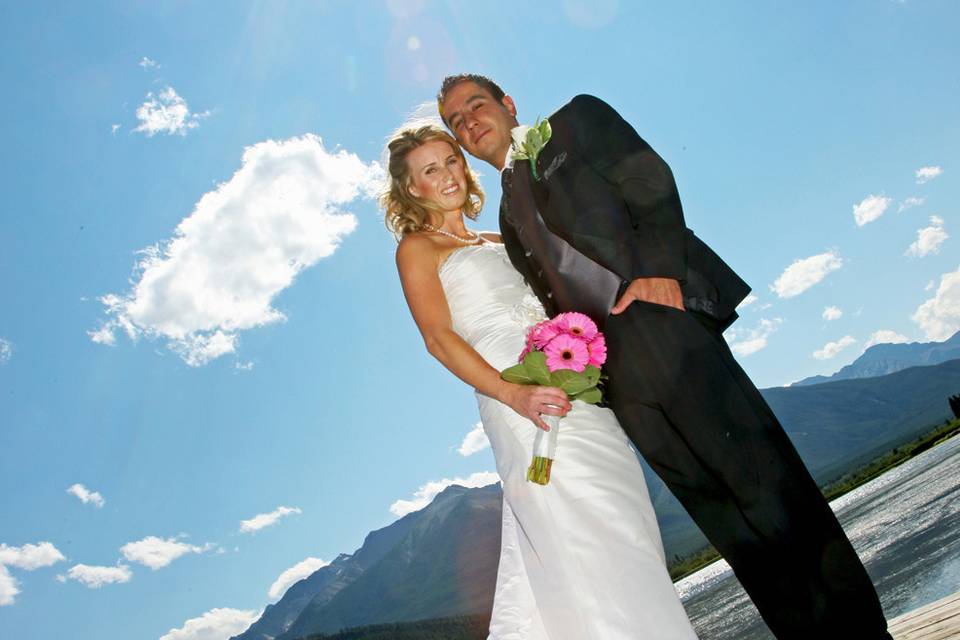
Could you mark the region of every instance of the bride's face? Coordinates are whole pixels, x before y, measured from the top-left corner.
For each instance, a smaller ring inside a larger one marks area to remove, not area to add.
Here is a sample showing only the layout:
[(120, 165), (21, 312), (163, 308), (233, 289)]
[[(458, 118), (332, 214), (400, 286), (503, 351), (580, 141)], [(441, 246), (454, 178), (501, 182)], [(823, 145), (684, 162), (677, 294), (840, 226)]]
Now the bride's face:
[(411, 178), (409, 190), (413, 196), (432, 202), (444, 211), (461, 211), (467, 197), (466, 168), (459, 155), (455, 153), (450, 144), (441, 140), (435, 140), (426, 143), (410, 152), (406, 159)]

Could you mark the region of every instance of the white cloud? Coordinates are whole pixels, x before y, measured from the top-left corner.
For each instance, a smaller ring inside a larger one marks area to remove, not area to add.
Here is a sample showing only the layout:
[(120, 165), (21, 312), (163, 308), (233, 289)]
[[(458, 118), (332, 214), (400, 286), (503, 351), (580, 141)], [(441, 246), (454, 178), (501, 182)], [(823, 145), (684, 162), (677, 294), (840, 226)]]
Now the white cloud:
[(842, 317), (843, 311), (839, 308), (835, 306), (828, 306), (824, 308), (822, 315), (823, 319), (829, 321), (833, 321), (838, 319)]
[(424, 508), (441, 492), (448, 487), (454, 484), (467, 487), (481, 487), (501, 481), (496, 472), (476, 472), (465, 478), (444, 479), (435, 481), (431, 481), (423, 485), (415, 492), (413, 500), (398, 500), (390, 506), (391, 513), (400, 517)]
[(751, 305), (759, 300), (758, 296), (757, 296), (752, 293), (750, 293), (740, 302), (736, 308), (738, 311)]
[(473, 428), (464, 438), (458, 450), (459, 454), (465, 457), (472, 455), (489, 447), (490, 443), (483, 429), (482, 423), (478, 422)]
[(10, 574), (8, 567), (14, 567), (28, 571), (50, 566), (66, 559), (61, 553), (51, 542), (41, 542), (36, 544), (29, 543), (19, 547), (14, 547), (4, 544), (0, 544), (0, 606), (6, 606), (14, 604), (16, 595), (20, 593), (19, 584), (15, 577)]
[(864, 346), (864, 350), (876, 344), (887, 344), (906, 343), (910, 341), (907, 337), (892, 330), (882, 329), (884, 330), (878, 330), (872, 333)]
[(853, 206), (853, 213), (857, 226), (863, 226), (877, 219), (883, 215), (891, 203), (892, 199), (884, 196), (870, 195), (859, 203)]
[(97, 330), (87, 332), (88, 335), (93, 342), (107, 346), (114, 346), (116, 343), (116, 338), (114, 332), (115, 328), (114, 324), (107, 322)]
[(935, 254), (939, 253), (940, 245), (950, 237), (944, 229), (944, 220), (938, 216), (933, 215), (930, 219), (930, 226), (917, 230), (917, 240), (912, 243), (905, 252), (904, 255), (911, 257), (923, 257), (930, 254)]
[(153, 68), (159, 68), (161, 65), (155, 61), (145, 56), (144, 55), (138, 64), (140, 66), (147, 70)]
[(0, 606), (8, 606), (14, 604), (16, 595), (20, 593), (17, 580), (12, 576), (4, 565), (0, 564)]
[(917, 184), (923, 184), (940, 176), (943, 172), (942, 168), (938, 166), (925, 166), (916, 170), (915, 175)]
[(171, 349), (176, 353), (190, 366), (201, 366), (217, 358), (235, 351), (236, 343), (236, 335), (218, 330), (208, 335), (190, 335), (183, 338), (176, 344), (171, 345)]
[(850, 335), (846, 335), (839, 340), (825, 344), (822, 348), (813, 352), (813, 357), (820, 360), (824, 360), (833, 358), (843, 350), (857, 342), (857, 340)]
[(929, 291), (933, 289), (935, 287), (935, 283), (934, 280), (930, 280), (927, 284), (924, 289), (925, 291)]
[(250, 519), (241, 521), (240, 526), (240, 531), (246, 533), (254, 532), (269, 526), (273, 525), (282, 518), (292, 514), (302, 514), (301, 509), (294, 507), (292, 508), (284, 506), (280, 506), (272, 512), (263, 514), (259, 514)]
[(211, 546), (201, 547), (184, 543), (175, 538), (162, 539), (155, 536), (148, 536), (140, 540), (127, 543), (120, 548), (121, 553), (127, 561), (135, 562), (148, 567), (153, 570), (157, 570), (168, 565), (177, 558), (189, 553), (202, 553)]
[(181, 628), (171, 629), (165, 634), (158, 640), (226, 640), (245, 631), (260, 617), (260, 613), (252, 610), (241, 610), (226, 608), (214, 608), (198, 617), (187, 620)]
[(65, 577), (77, 581), (89, 588), (96, 589), (109, 584), (126, 583), (132, 579), (132, 573), (127, 565), (119, 564), (115, 566), (93, 566), (82, 564), (77, 564), (70, 569)]
[(121, 330), (134, 340), (141, 336), (162, 339), (191, 366), (199, 366), (236, 349), (238, 332), (285, 320), (285, 316), (271, 305), (275, 297), (292, 284), (301, 271), (332, 255), (345, 237), (356, 229), (357, 217), (342, 208), (359, 197), (373, 197), (383, 177), (378, 163), (367, 164), (346, 151), (328, 152), (318, 137), (310, 134), (298, 138), (261, 142), (245, 150), (241, 167), (231, 178), (199, 199), (191, 215), (180, 222), (171, 241), (145, 249), (137, 267), (139, 277), (128, 294), (100, 297), (109, 318), (98, 330), (88, 333), (93, 341), (112, 345), (114, 331)]
[(289, 587), (312, 574), (329, 563), (319, 558), (313, 557), (309, 557), (304, 560), (285, 570), (280, 575), (273, 583), (268, 590), (268, 597), (272, 599), (280, 598), (286, 591)]
[(0, 338), (0, 365), (1, 365), (7, 362), (12, 358), (14, 349), (12, 343), (5, 339)]
[(98, 508), (102, 507), (106, 502), (100, 493), (95, 491), (91, 491), (81, 484), (77, 483), (70, 486), (67, 490), (67, 492), (75, 496), (85, 504), (93, 504)]
[(743, 329), (736, 327), (730, 329), (723, 334), (734, 354), (743, 357), (748, 356), (761, 350), (767, 346), (769, 336), (778, 329), (783, 320), (779, 318), (770, 319), (762, 318), (754, 328), (748, 329)]
[(190, 130), (199, 127), (200, 120), (209, 116), (210, 112), (196, 113), (191, 113), (186, 102), (173, 88), (168, 86), (157, 94), (151, 92), (147, 94), (145, 101), (136, 109), (136, 116), (140, 123), (133, 131), (142, 132), (151, 137), (159, 133), (184, 136)]
[(898, 213), (923, 204), (925, 200), (924, 198), (912, 196), (905, 199), (899, 206)]
[(802, 259), (795, 260), (791, 265), (787, 267), (781, 275), (769, 288), (782, 298), (790, 298), (800, 294), (821, 281), (831, 272), (841, 268), (843, 261), (835, 251), (831, 250), (825, 253), (819, 254)]
[(62, 553), (50, 542), (41, 542), (37, 544), (26, 544), (20, 547), (12, 547), (5, 544), (0, 544), (0, 565), (32, 571), (38, 568), (50, 566), (65, 559)]
[(922, 328), (929, 340), (942, 341), (952, 336), (956, 331), (960, 330), (960, 267), (955, 271), (943, 274), (934, 296), (921, 304), (912, 316), (912, 320)]
[(114, 135), (122, 128), (122, 125), (118, 123), (115, 123), (111, 125), (111, 134)]

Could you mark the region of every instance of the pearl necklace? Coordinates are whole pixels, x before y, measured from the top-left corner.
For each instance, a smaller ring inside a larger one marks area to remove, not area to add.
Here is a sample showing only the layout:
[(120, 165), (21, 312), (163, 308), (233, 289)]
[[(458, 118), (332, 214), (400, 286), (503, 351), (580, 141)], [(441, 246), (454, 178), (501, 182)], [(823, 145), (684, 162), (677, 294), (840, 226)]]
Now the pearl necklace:
[(475, 236), (471, 239), (465, 239), (456, 234), (433, 226), (429, 224), (424, 223), (423, 227), (429, 230), (451, 238), (467, 245), (476, 245), (485, 241), (479, 233), (466, 229), (466, 232)]

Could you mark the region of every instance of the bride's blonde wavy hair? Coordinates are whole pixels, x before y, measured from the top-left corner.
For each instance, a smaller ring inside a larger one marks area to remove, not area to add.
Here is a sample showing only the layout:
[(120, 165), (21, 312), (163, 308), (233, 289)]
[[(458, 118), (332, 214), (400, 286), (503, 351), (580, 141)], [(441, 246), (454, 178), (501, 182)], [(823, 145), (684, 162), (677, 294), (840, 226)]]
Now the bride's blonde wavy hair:
[(469, 166), (460, 145), (447, 131), (435, 124), (407, 124), (397, 130), (390, 138), (386, 148), (388, 176), (387, 186), (379, 198), (379, 203), (385, 214), (385, 224), (398, 241), (405, 235), (425, 230), (427, 224), (439, 228), (443, 223), (441, 210), (432, 202), (412, 195), (409, 190), (412, 180), (407, 158), (412, 151), (432, 141), (442, 141), (448, 143), (465, 167), (467, 197), (463, 209), (463, 214), (470, 219), (476, 219), (481, 211), (485, 198), (476, 176)]

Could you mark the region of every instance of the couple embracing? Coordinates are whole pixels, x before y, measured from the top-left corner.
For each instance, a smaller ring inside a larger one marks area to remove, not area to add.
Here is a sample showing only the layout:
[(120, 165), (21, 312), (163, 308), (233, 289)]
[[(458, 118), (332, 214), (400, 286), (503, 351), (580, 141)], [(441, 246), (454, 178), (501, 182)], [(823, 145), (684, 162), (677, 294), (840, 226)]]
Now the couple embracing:
[[(534, 158), (518, 159), (511, 150), (512, 132), (518, 125), (518, 106), (493, 80), (466, 73), (444, 79), (438, 97), (440, 116), (450, 131), (431, 125), (402, 128), (389, 142), (389, 188), (382, 197), (388, 226), (398, 237), (397, 264), (406, 299), (429, 352), (477, 392), (483, 426), (493, 450), (504, 493), (501, 553), (490, 630), (490, 639), (561, 640), (696, 639), (667, 572), (659, 529), (632, 442), (731, 566), (777, 639), (890, 640), (880, 605), (865, 569), (772, 411), (734, 359), (722, 336), (750, 288), (685, 225), (679, 195), (670, 168), (617, 112), (598, 98), (580, 94), (548, 118), (553, 135)], [(570, 400), (560, 388), (507, 383), (498, 372), (516, 363), (530, 324), (569, 310), (586, 314), (605, 332), (607, 346), (605, 408)], [(469, 231), (464, 221), (478, 216), (485, 199), (461, 149), (501, 171), (500, 234)], [(560, 454), (548, 485), (526, 482), (526, 470), (537, 429), (547, 429), (541, 415), (564, 415), (559, 441)]]

